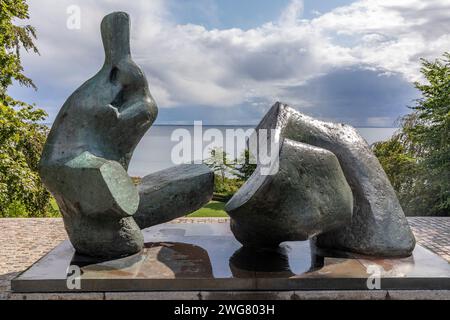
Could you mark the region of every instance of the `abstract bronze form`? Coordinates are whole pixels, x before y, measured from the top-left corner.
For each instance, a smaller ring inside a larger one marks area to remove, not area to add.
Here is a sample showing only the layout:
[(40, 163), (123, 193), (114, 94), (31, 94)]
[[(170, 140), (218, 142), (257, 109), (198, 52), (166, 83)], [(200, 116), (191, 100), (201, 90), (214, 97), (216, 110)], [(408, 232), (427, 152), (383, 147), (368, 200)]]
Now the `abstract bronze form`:
[(140, 198), (140, 204), (134, 218), (141, 229), (167, 222), (174, 219), (188, 214), (200, 208), (211, 200), (214, 181), (214, 176), (210, 169), (204, 165), (181, 165), (176, 167), (163, 170), (147, 176), (143, 178), (141, 183), (138, 187)]
[[(382, 167), (368, 145), (355, 129), (347, 125), (323, 122), (304, 115), (284, 104), (279, 102), (274, 105), (256, 128), (256, 135), (263, 129), (267, 130), (267, 139), (272, 140), (271, 133), (278, 132), (281, 138), (281, 146), (279, 172), (273, 177), (262, 178), (259, 169), (255, 172), (238, 193), (227, 203), (226, 208), (232, 218), (231, 225), (237, 239), (247, 246), (260, 246), (273, 245), (283, 241), (313, 239), (317, 247), (347, 251), (376, 256), (405, 256), (410, 255), (415, 245), (415, 240), (395, 193)], [(336, 171), (336, 165), (340, 166), (353, 195), (353, 212), (350, 220), (350, 210), (344, 206), (333, 209), (333, 203), (340, 199), (344, 204), (349, 202), (348, 190), (339, 182), (340, 187), (336, 187), (332, 184), (338, 182), (335, 177), (326, 177), (331, 172)], [(323, 148), (336, 156), (338, 162), (322, 162), (319, 153)], [(298, 150), (297, 158), (286, 159), (283, 155), (286, 142), (291, 147)], [(319, 148), (316, 155), (305, 150), (304, 144), (294, 145), (291, 141), (301, 142)], [(304, 163), (316, 157), (316, 164), (305, 170)], [(315, 167), (318, 171), (321, 165), (329, 168), (315, 174)], [(329, 223), (333, 216), (339, 221)], [(291, 179), (298, 179), (300, 184), (293, 183)], [(309, 193), (310, 201), (303, 201)], [(253, 227), (247, 222), (254, 221)], [(288, 170), (293, 174), (284, 174)], [(258, 223), (259, 219), (266, 223)]]
[[(168, 218), (162, 216), (148, 221), (142, 218), (147, 213), (151, 215), (163, 214), (145, 211), (150, 205), (140, 203), (140, 198), (150, 202), (154, 199), (144, 197), (148, 191), (147, 184), (154, 188), (159, 183), (165, 185), (168, 181), (157, 181), (150, 183), (151, 178), (144, 178), (145, 183), (138, 190), (126, 172), (135, 147), (152, 124), (157, 116), (157, 107), (150, 93), (146, 79), (142, 71), (131, 59), (130, 46), (130, 20), (128, 14), (121, 12), (115, 12), (105, 17), (100, 25), (105, 52), (105, 63), (99, 72), (74, 92), (66, 101), (55, 120), (44, 149), (40, 165), (40, 172), (43, 182), (54, 196), (60, 208), (70, 240), (78, 253), (94, 257), (111, 258), (126, 256), (139, 252), (144, 244), (141, 229), (133, 217), (139, 208), (140, 221), (144, 221), (143, 227), (149, 227), (149, 221), (162, 221)], [(185, 182), (181, 192), (190, 194), (194, 199), (184, 199), (176, 203), (167, 203), (165, 214), (170, 213), (170, 218), (178, 217), (197, 209), (212, 198), (213, 184), (213, 174), (207, 167), (192, 165), (188, 179), (193, 179), (191, 183)], [(199, 195), (197, 183), (197, 175), (201, 176), (204, 184)], [(170, 192), (178, 192), (177, 188), (172, 188)], [(180, 169), (175, 168), (175, 175)]]
[(298, 142), (288, 139), (283, 139), (279, 154), (279, 169), (267, 175), (260, 174), (258, 170), (227, 204), (226, 208), (231, 218), (231, 228), (236, 238), (247, 246), (260, 247), (275, 247), (284, 241), (290, 241), (307, 240), (313, 236), (341, 227), (350, 223), (353, 209), (353, 199), (352, 192), (344, 176), (336, 156), (330, 151)]

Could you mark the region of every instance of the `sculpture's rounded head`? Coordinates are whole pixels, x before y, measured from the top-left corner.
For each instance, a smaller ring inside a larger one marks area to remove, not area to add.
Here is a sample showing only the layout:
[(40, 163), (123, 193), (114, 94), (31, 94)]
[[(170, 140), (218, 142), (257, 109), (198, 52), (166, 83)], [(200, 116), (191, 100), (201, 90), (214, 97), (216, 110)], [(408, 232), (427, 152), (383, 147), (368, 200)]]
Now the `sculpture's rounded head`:
[(131, 56), (130, 43), (130, 18), (128, 14), (124, 12), (113, 12), (103, 18), (101, 25), (101, 31), (105, 52), (107, 62), (114, 64), (122, 59)]

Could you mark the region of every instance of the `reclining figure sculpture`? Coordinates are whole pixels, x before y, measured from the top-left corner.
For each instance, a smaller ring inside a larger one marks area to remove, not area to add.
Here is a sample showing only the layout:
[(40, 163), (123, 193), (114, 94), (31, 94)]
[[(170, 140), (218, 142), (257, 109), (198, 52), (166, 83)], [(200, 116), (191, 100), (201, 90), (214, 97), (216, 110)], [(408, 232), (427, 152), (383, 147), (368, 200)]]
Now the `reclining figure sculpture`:
[(53, 125), (44, 148), (40, 164), (40, 174), (43, 182), (54, 196), (62, 213), (65, 226), (71, 242), (79, 254), (102, 258), (114, 258), (134, 254), (142, 249), (144, 240), (140, 230), (187, 214), (200, 208), (212, 198), (214, 175), (205, 165), (184, 165), (153, 174), (143, 179), (143, 183), (136, 187), (126, 172), (135, 147), (157, 117), (157, 107), (149, 91), (145, 75), (131, 59), (130, 46), (130, 18), (125, 12), (114, 12), (102, 20), (101, 29), (105, 53), (105, 63), (99, 72), (74, 92), (63, 105)]
[[(157, 117), (157, 107), (149, 91), (145, 75), (131, 59), (130, 46), (130, 21), (127, 13), (117, 12), (104, 17), (101, 26), (102, 37), (105, 50), (105, 63), (99, 72), (74, 92), (66, 101), (55, 120), (44, 148), (40, 164), (40, 174), (43, 182), (54, 196), (60, 208), (69, 238), (78, 254), (101, 258), (118, 258), (139, 252), (143, 247), (142, 229), (183, 216), (203, 206), (213, 197), (214, 173), (204, 165), (183, 165), (147, 175), (137, 187), (126, 173), (135, 147)], [(389, 180), (367, 144), (352, 127), (319, 121), (304, 115), (281, 103), (276, 103), (256, 128), (256, 136), (263, 129), (267, 129), (269, 145), (273, 128), (281, 138), (280, 148), (269, 151), (278, 153), (278, 167), (269, 175), (262, 174), (260, 166), (245, 184), (225, 206), (231, 218), (231, 228), (237, 239), (247, 248), (263, 247), (276, 248), (281, 242), (312, 239), (318, 247), (378, 256), (408, 256), (415, 246), (415, 240)]]

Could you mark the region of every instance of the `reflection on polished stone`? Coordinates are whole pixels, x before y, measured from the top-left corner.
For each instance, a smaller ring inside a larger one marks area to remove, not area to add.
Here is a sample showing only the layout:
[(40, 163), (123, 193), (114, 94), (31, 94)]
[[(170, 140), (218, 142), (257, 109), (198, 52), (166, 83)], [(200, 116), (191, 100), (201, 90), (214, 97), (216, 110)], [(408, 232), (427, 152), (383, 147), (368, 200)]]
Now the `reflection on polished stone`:
[(232, 273), (234, 277), (242, 278), (243, 277), (254, 277), (255, 272), (265, 272), (282, 277), (290, 277), (295, 275), (290, 268), (289, 263), (289, 259), (285, 247), (273, 248), (267, 249), (242, 247), (231, 256), (229, 262)]
[(278, 249), (260, 250), (244, 248), (235, 240), (227, 223), (177, 224), (168, 223), (144, 230), (145, 246), (141, 252), (129, 257), (107, 261), (97, 261), (74, 254), (74, 250), (68, 241), (64, 242), (11, 282), (14, 292), (68, 292), (67, 283), (67, 270), (70, 265), (75, 265), (81, 268), (81, 291), (137, 291), (160, 290), (320, 290), (362, 290), (367, 289), (367, 279), (371, 274), (369, 267), (377, 267), (380, 272), (382, 289), (450, 289), (450, 265), (444, 260), (427, 249), (417, 246), (411, 257), (405, 258), (377, 259), (372, 257), (319, 250), (306, 241), (288, 242), (282, 243)]
[[(231, 256), (229, 261), (230, 269), (234, 277), (240, 278), (247, 277), (256, 277), (261, 276), (275, 278), (289, 278), (301, 274), (312, 272), (323, 267), (324, 263), (324, 257), (317, 254), (313, 247), (309, 252), (307, 242), (292, 242), (288, 243), (284, 243), (277, 248), (264, 248), (242, 247)], [(291, 270), (291, 262), (293, 267)]]
[(212, 269), (210, 260), (207, 251), (197, 246), (185, 243), (167, 242), (161, 242), (159, 243), (146, 243), (144, 249), (139, 253), (132, 256), (122, 258), (109, 261), (96, 261), (92, 260), (88, 263), (89, 258), (79, 256), (75, 254), (71, 264), (79, 266), (82, 272), (82, 279), (130, 278), (212, 278)]

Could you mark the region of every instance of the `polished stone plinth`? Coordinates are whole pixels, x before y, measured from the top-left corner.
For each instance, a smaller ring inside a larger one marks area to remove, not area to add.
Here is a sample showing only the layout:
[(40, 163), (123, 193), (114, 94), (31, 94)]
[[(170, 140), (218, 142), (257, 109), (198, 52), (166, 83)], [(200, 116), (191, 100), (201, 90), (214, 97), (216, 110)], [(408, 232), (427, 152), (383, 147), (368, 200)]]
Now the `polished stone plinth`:
[[(234, 238), (227, 223), (206, 223), (202, 224), (164, 224), (144, 230), (145, 247), (140, 253), (126, 258), (108, 261), (95, 261), (89, 258), (75, 255), (73, 248), (67, 240), (61, 244), (11, 282), (13, 292), (127, 292), (150, 291), (193, 291), (206, 290), (210, 291), (295, 290), (368, 290), (367, 283), (369, 276), (372, 280), (380, 274), (380, 290), (450, 290), (450, 264), (432, 252), (420, 246), (416, 247), (412, 256), (405, 258), (383, 259), (332, 252), (321, 252), (310, 246), (309, 242), (284, 242), (279, 249), (258, 251), (243, 248)], [(69, 289), (67, 278), (68, 266), (78, 266), (81, 271), (80, 289)]]

